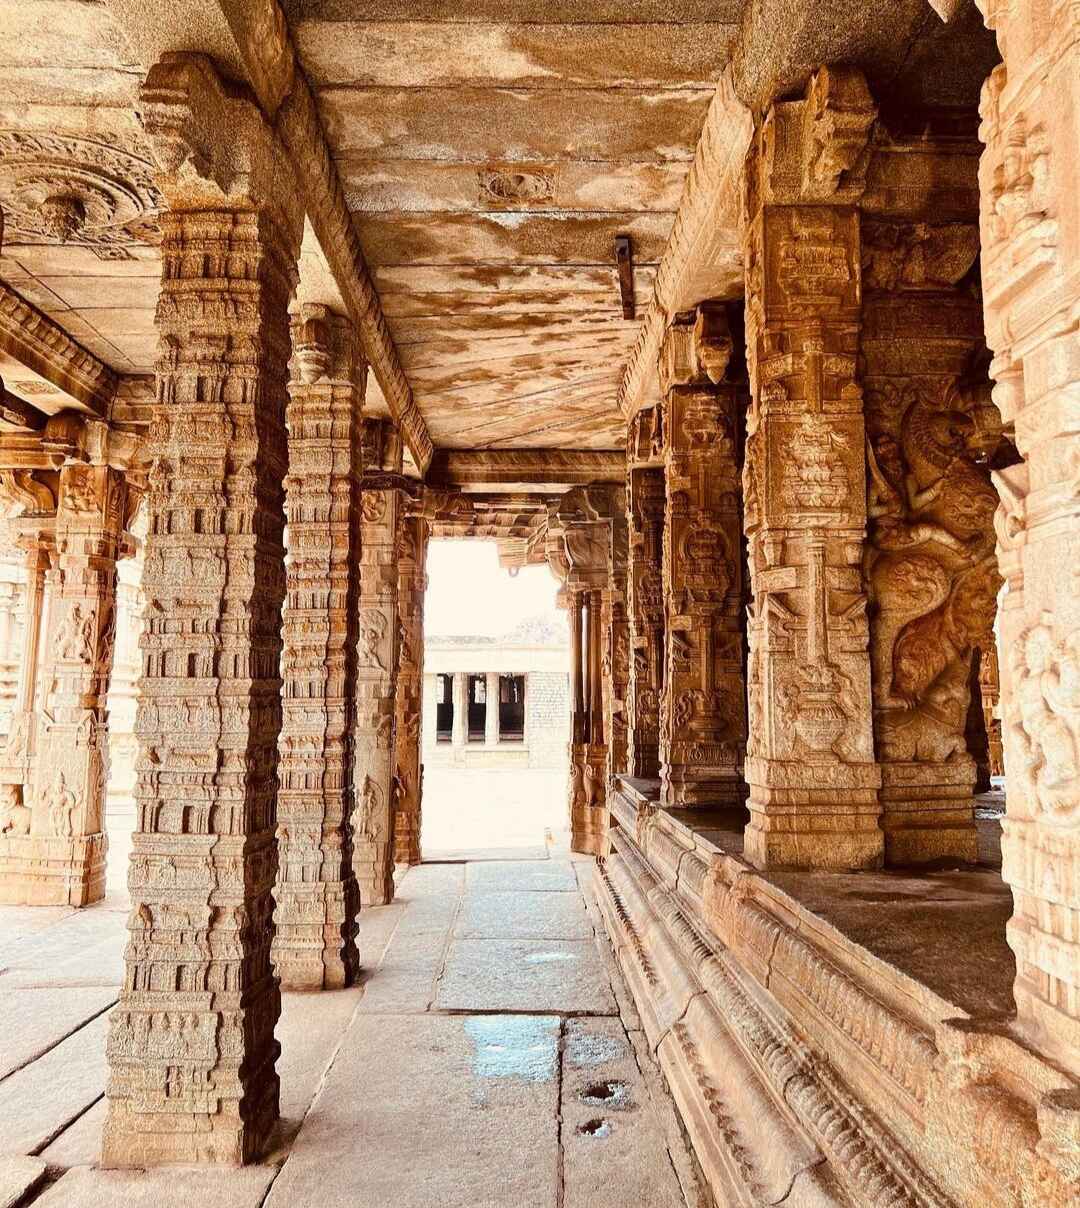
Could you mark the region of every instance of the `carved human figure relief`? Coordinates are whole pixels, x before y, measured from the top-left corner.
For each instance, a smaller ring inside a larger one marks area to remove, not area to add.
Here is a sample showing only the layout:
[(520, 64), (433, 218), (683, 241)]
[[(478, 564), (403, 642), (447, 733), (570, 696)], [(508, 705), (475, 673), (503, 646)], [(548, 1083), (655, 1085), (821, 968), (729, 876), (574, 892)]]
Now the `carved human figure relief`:
[(387, 619), (384, 613), (377, 609), (367, 608), (360, 611), (359, 626), (359, 659), (362, 665), (384, 671), (390, 670), (383, 659), (382, 646), (387, 630)]

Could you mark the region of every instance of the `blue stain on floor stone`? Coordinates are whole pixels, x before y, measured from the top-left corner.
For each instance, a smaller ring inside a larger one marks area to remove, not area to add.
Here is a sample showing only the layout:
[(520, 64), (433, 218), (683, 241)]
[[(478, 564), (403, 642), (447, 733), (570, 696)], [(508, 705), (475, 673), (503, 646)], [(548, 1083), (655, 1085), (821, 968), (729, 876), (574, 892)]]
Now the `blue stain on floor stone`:
[(559, 1021), (557, 1017), (543, 1016), (476, 1016), (465, 1019), (464, 1028), (474, 1046), (473, 1068), (479, 1077), (505, 1077), (535, 1082), (552, 1081), (556, 1076), (558, 1051)]

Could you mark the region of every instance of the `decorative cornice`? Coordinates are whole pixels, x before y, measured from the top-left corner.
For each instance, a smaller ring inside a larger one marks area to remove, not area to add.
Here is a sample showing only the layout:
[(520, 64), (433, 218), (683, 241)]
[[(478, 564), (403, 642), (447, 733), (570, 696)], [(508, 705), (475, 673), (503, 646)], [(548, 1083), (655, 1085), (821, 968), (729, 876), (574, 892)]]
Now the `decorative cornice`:
[(8, 286), (0, 282), (0, 349), (87, 407), (98, 417), (106, 418), (120, 380), (117, 374)]
[(708, 298), (721, 296), (728, 281), (742, 288), (741, 209), (743, 163), (755, 129), (750, 111), (737, 99), (729, 72), (725, 72), (710, 105), (669, 239), (656, 274), (653, 294), (639, 336), (625, 370), (616, 401), (627, 419), (650, 401), (645, 394), (655, 375), (657, 358), (666, 328), (674, 314)]

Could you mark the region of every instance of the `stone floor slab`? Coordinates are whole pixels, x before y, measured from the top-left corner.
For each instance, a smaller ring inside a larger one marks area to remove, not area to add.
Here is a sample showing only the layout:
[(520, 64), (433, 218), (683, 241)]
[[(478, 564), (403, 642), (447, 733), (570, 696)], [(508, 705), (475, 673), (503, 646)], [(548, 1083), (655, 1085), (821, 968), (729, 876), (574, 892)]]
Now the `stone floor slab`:
[(283, 993), (282, 998), (282, 1013), (274, 1032), (282, 1048), (277, 1065), (281, 1085), (280, 1098), (280, 1114), (284, 1121), (299, 1121), (306, 1113), (316, 1093), (321, 1080), (347, 1030), (364, 993), (360, 987), (343, 990), (302, 993)]
[(0, 1158), (0, 1208), (14, 1208), (43, 1181), (46, 1173), (46, 1164), (37, 1158), (19, 1157)]
[(564, 1157), (564, 1208), (623, 1208), (629, 1204), (647, 1205), (651, 1208), (684, 1208), (686, 1202), (667, 1147), (663, 1126), (652, 1105), (649, 1093), (621, 1020), (617, 1018), (565, 1020), (561, 1093), (562, 1138)]
[(479, 847), (471, 848), (450, 848), (428, 851), (425, 847), (424, 856), (425, 862), (463, 864), (469, 862), (543, 860), (549, 859), (549, 848), (545, 845), (534, 846), (489, 848)]
[(0, 1018), (3, 1030), (3, 1041), (0, 1045), (0, 1080), (40, 1056), (115, 1002), (118, 995), (114, 987), (20, 989), (8, 987), (8, 980), (6, 976), (0, 984)]
[(436, 1009), (466, 1011), (476, 1010), (605, 1014), (614, 1014), (617, 1008), (595, 941), (475, 939), (456, 939), (451, 944), (444, 972), (437, 989)]
[(101, 1153), (102, 1132), (108, 1108), (107, 1100), (103, 1097), (61, 1133), (39, 1156), (52, 1167), (68, 1168), (85, 1165), (94, 1165), (99, 1161)]
[(475, 862), (467, 865), (466, 886), (467, 892), (543, 891), (571, 891), (577, 888), (572, 862), (568, 859), (557, 858), (546, 861), (509, 861)]
[(4, 1125), (0, 1132), (0, 1154), (17, 1155), (31, 1154), (45, 1146), (104, 1093), (106, 1078), (105, 1046), (108, 1014), (99, 1016), (30, 1065), (14, 1073), (0, 1084), (0, 1119)]
[(403, 879), (398, 891), (398, 900), (414, 901), (419, 897), (442, 896), (457, 897), (464, 889), (466, 872), (464, 864), (457, 863), (447, 864), (424, 864), (410, 867)]
[(267, 1165), (223, 1170), (201, 1170), (170, 1167), (147, 1172), (106, 1171), (79, 1166), (68, 1171), (34, 1203), (34, 1208), (200, 1208), (205, 1205), (215, 1208), (259, 1208), (277, 1169)]
[(557, 1201), (557, 1074), (559, 1021), (553, 1017), (358, 1017), (342, 1047), (288, 1159), (266, 1200), (266, 1208), (463, 1208), (554, 1208)]
[(454, 929), (454, 935), (459, 938), (553, 939), (574, 940), (592, 939), (593, 930), (586, 913), (580, 892), (545, 891), (495, 892), (491, 893), (473, 892), (466, 897)]
[(357, 1008), (360, 1014), (421, 1012), (429, 1010), (435, 997), (437, 980), (444, 965), (448, 931), (428, 932), (410, 936), (399, 934), (394, 937), (380, 966), (364, 980), (364, 996)]

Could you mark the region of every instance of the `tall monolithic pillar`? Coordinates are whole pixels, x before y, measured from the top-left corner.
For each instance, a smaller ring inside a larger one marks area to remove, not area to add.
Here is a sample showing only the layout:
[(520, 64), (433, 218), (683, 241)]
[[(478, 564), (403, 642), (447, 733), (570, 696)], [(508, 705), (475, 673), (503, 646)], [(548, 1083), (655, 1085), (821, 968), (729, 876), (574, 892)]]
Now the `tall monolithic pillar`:
[(727, 317), (722, 305), (707, 305), (669, 327), (660, 356), (660, 382), (665, 401), (666, 489), (662, 575), (667, 617), (660, 745), (662, 799), (667, 806), (738, 805), (744, 800), (743, 776), (746, 736), (746, 719), (741, 622), (743, 601), (742, 540), (737, 431), (738, 385), (725, 379), (733, 347)]
[[(995, 555), (993, 518), (997, 501), (986, 460), (1001, 441), (1001, 420), (989, 397), (981, 307), (967, 280), (979, 250), (974, 183), (975, 144), (964, 145), (953, 133), (936, 148), (928, 134), (918, 140), (919, 168), (929, 183), (944, 182), (925, 212), (862, 216), (863, 298), (861, 345), (867, 438), (869, 528), (865, 556), (870, 625), (876, 751), (882, 774), (881, 802), (886, 865), (977, 860), (973, 790), (977, 771), (966, 734), (973, 650), (992, 642), (999, 579)], [(877, 179), (911, 169), (912, 155), (897, 155), (904, 167), (894, 169), (891, 148), (882, 147), (875, 161)]]
[(603, 672), (606, 637), (604, 630), (605, 592), (610, 591), (614, 518), (626, 508), (622, 490), (600, 486), (574, 488), (562, 497), (549, 524), (549, 546), (552, 533), (556, 533), (555, 550), (549, 549), (549, 560), (558, 577), (563, 579), (571, 618), (571, 670), (572, 732), (570, 752), (571, 846), (574, 851), (601, 856), (606, 850), (608, 753), (605, 714)]
[(400, 644), (396, 696), (396, 753), (394, 827), (395, 862), (410, 865), (421, 861), (422, 766), (420, 729), (421, 725), (424, 648), (424, 598), (426, 587), (427, 522), (423, 517), (405, 514), (403, 509), (398, 532), (398, 587)]
[(159, 336), (156, 403), (149, 441), (150, 473), (144, 587), (147, 600), (138, 715), (137, 823), (129, 871), (131, 906), (124, 984), (111, 1020), (103, 1165), (118, 1166), (249, 1161), (261, 1151), (278, 1117), (277, 1041), (280, 994), (271, 959), (280, 701), (281, 605), (285, 593), (283, 483), (287, 461), (285, 417), (290, 297), (294, 289), (304, 214), (289, 191), (293, 175), (256, 106), (224, 88), (207, 58), (172, 54), (150, 69), (140, 97), (142, 117), (159, 165), (158, 179), (168, 207), (161, 215), (163, 274), (156, 319)]
[(357, 658), (355, 754), (354, 864), (363, 906), (389, 904), (394, 894), (393, 794), (396, 763), (395, 738), (395, 699), (399, 649), (398, 574), (396, 556), (399, 509), (402, 505), (402, 492), (381, 478), (384, 463), (390, 466), (390, 476), (400, 475), (401, 445), (386, 420), (365, 420), (363, 442), (364, 487), (361, 498), (361, 571)]
[(108, 467), (71, 462), (61, 469), (56, 528), (56, 556), (47, 577), (50, 609), (45, 649), (50, 671), (37, 732), (34, 815), (31, 832), (43, 834), (41, 880), (34, 900), (84, 905), (104, 897), (106, 839), (103, 820), (108, 766), (108, 715), (105, 705), (112, 665), (116, 618), (116, 565), (127, 514), (127, 489), (122, 474)]
[[(24, 820), (30, 822), (27, 834), (12, 833), (0, 852), (0, 901), (84, 906), (104, 897), (107, 840), (104, 831), (104, 799), (108, 770), (108, 716), (106, 704), (115, 634), (116, 565), (127, 514), (127, 490), (122, 474), (106, 465), (92, 465), (83, 460), (76, 434), (82, 423), (75, 419), (70, 442), (60, 435), (69, 455), (60, 471), (51, 569), (45, 572), (41, 548), (36, 543), (28, 560), (28, 591), (23, 674), (18, 695), (16, 720), (6, 754), (22, 764)], [(47, 633), (41, 636), (43, 588), (48, 598)], [(39, 662), (43, 654), (47, 673), (41, 681)], [(40, 712), (35, 715), (34, 700), (40, 692)]]
[[(0, 802), (0, 902), (28, 903), (28, 863), (35, 844), (29, 841), (34, 783), (34, 757), (36, 733), (36, 703), (39, 695), (41, 635), (45, 605), (45, 581), (52, 554), (52, 533), (47, 542), (44, 534), (34, 533), (23, 536), (26, 580), (20, 660), (11, 723), (0, 757), (3, 796)], [(55, 508), (55, 497), (48, 491), (50, 508)]]
[(1080, 8), (1057, 0), (979, 0), (1004, 58), (983, 86), (981, 136), (986, 145), (980, 168), (983, 298), (988, 342), (993, 350), (994, 399), (1024, 461), (995, 475), (1002, 501), (996, 519), (1000, 568), (1008, 586), (998, 627), (1007, 809), (1003, 825), (1003, 875), (1012, 887), (1015, 905), (1007, 936), (1016, 956), (1017, 1025), (1032, 1043), (1075, 1075), (1080, 1073), (1080, 501), (1077, 491), (1080, 436)]
[(491, 747), (497, 746), (500, 737), (499, 720), (499, 699), (500, 677), (497, 672), (486, 672), (485, 677), (485, 745)]
[(628, 704), (630, 669), (630, 629), (627, 602), (627, 586), (629, 538), (624, 490), (619, 490), (613, 510), (611, 547), (609, 555), (608, 584), (603, 591), (601, 637), (601, 668), (604, 704), (603, 714), (607, 756), (605, 778), (610, 792), (614, 776), (629, 773), (629, 749)]
[(288, 559), (283, 628), (282, 730), (279, 743), (278, 860), (273, 958), (283, 989), (338, 988), (352, 984), (358, 972), (357, 917), (360, 905), (349, 822), (354, 802), (352, 743), (360, 552), (360, 418), (367, 372), (352, 322), (322, 306), (303, 305), (292, 322), (293, 361), (287, 409), (289, 462), (286, 483)]
[(628, 686), (628, 768), (633, 777), (659, 779), (660, 704), (663, 685), (665, 633), (665, 611), (662, 580), (662, 560), (665, 495), (663, 461), (662, 410), (655, 407), (636, 416), (629, 426), (627, 453), (627, 518), (629, 538), (627, 582), (627, 604), (631, 647)]
[(753, 596), (750, 626), (748, 781), (751, 818), (746, 833), (746, 856), (759, 867), (872, 868), (881, 865), (883, 850), (878, 793), (881, 777), (874, 757), (866, 603), (861, 570), (866, 524), (866, 478), (862, 390), (856, 377), (861, 295), (858, 197), (874, 107), (858, 72), (823, 68), (811, 80), (806, 101), (774, 104), (757, 132), (748, 157), (746, 336), (752, 393), (744, 468), (744, 512)]

